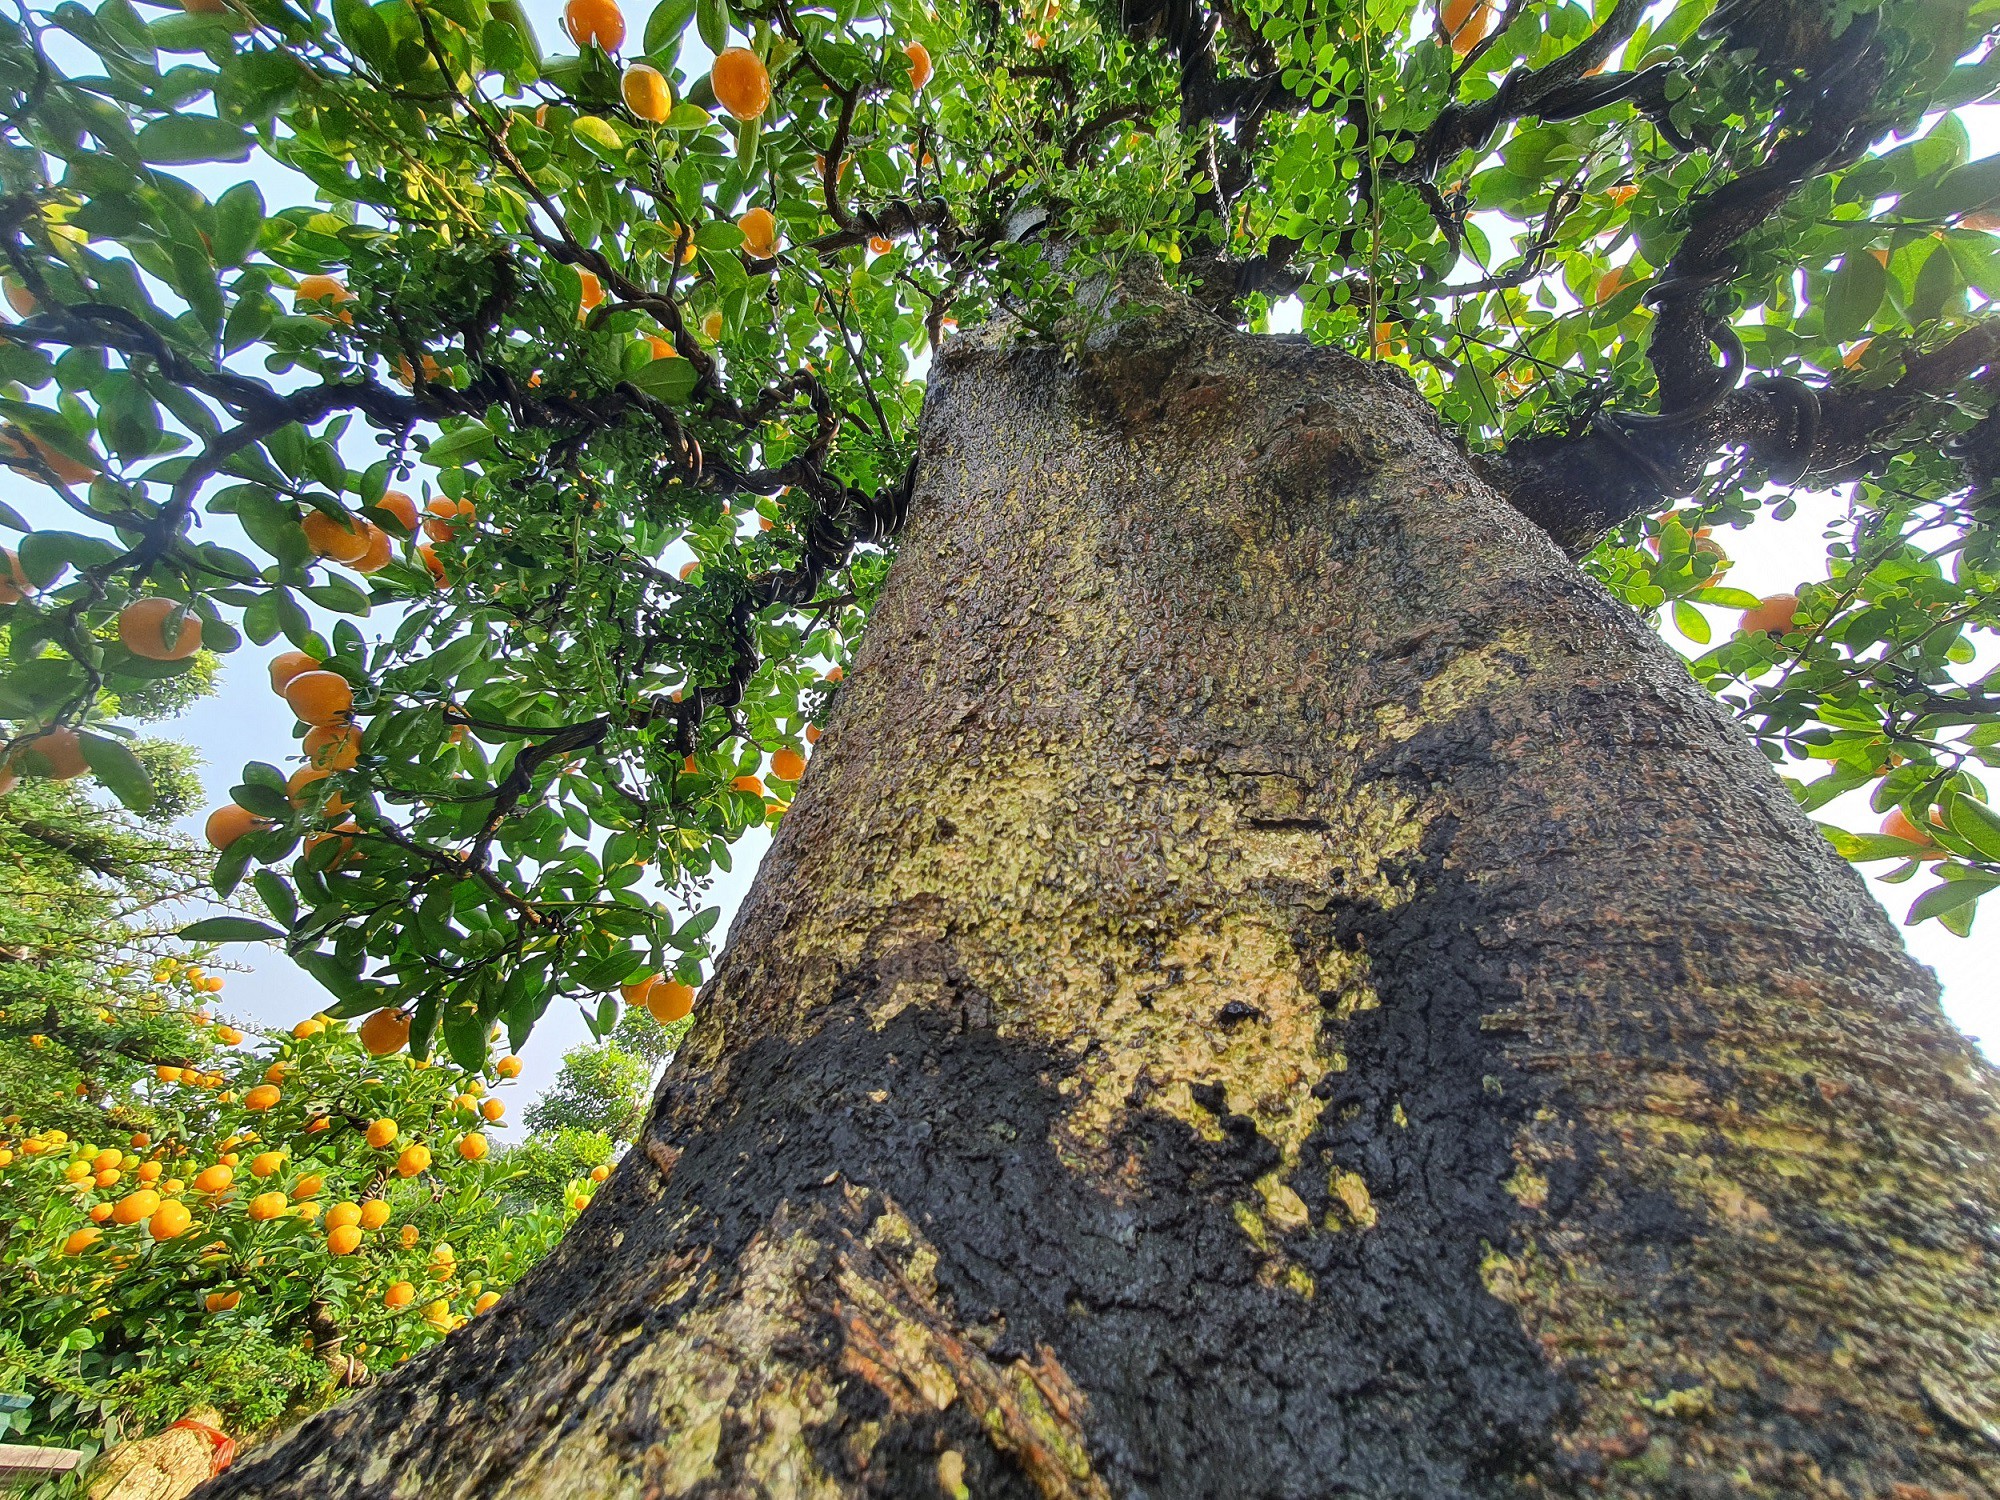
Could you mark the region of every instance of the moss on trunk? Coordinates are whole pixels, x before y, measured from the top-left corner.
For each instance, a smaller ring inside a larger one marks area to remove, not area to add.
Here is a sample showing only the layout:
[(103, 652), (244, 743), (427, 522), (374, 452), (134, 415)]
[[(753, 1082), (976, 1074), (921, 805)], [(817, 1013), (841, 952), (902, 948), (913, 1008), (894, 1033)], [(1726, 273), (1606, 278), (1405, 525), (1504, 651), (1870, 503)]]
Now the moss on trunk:
[(1843, 1495), (1915, 1500), (1999, 1489), (1992, 1082), (1864, 889), (1671, 654), (1480, 482), (1395, 370), (1169, 313), (1102, 332), (1078, 360), (996, 339), (959, 341), (934, 372), (916, 508), (888, 593), (642, 1140), (556, 1255), (496, 1309), (382, 1384), (241, 1463), (210, 1496), (1136, 1496)]

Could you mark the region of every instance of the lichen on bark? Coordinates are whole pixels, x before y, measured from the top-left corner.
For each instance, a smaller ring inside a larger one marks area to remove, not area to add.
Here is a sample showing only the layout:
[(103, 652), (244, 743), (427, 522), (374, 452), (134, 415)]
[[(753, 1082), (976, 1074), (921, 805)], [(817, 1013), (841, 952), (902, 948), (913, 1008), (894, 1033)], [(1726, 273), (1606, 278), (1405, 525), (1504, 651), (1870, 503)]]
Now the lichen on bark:
[(1103, 327), (1071, 353), (996, 336), (946, 346), (927, 402), (916, 507), (887, 593), (642, 1140), (550, 1263), (440, 1350), (241, 1467), (217, 1494), (991, 1496), (1977, 1495), (1995, 1489), (1992, 1083), (1864, 890), (1671, 654), (1482, 483), (1397, 373), (1291, 340), (1247, 337), (1174, 308)]

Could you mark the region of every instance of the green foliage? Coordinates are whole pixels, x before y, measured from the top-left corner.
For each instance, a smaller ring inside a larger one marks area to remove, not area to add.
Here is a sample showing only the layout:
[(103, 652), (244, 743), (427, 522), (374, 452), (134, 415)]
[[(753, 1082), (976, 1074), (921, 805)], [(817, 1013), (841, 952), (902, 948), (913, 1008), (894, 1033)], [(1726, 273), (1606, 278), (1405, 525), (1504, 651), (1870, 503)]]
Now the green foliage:
[[(629, 1010), (614, 1036), (599, 1044), (579, 1047), (565, 1054), (555, 1083), (530, 1106), (523, 1119), (528, 1128), (537, 1133), (602, 1135), (620, 1141), (630, 1140), (641, 1122), (648, 1086), (657, 1070), (654, 1057), (625, 1045), (627, 1037), (644, 1029), (661, 1038), (668, 1033), (641, 1010)], [(674, 1028), (684, 1032), (685, 1021)]]
[[(357, 764), (290, 795), (281, 744), (245, 766), (234, 798), (266, 821), (215, 861), (215, 890), (252, 892), (343, 1017), (407, 1008), (415, 1052), (478, 1070), (498, 1026), (516, 1047), (558, 995), (612, 1029), (619, 985), (648, 970), (699, 983), (714, 942), (702, 892), (745, 830), (781, 819), (792, 789), (775, 771), (805, 749), (879, 590), (908, 495), (926, 360), (952, 326), (1002, 311), (1026, 329), (1077, 336), (1079, 285), (1142, 258), (1221, 313), (1263, 328), (1292, 297), (1308, 338), (1397, 363), (1482, 461), (1610, 443), (1644, 481), (1586, 566), (1630, 603), (1709, 645), (1710, 609), (1746, 606), (1699, 528), (1789, 517), (1798, 478), (1850, 487), (1828, 577), (1805, 581), (1807, 631), (1719, 643), (1695, 665), (1780, 763), (1832, 762), (1807, 802), (1873, 781), (1877, 804), (1942, 815), (1940, 882), (1915, 912), (1962, 930), (1996, 866), (1976, 803), (2000, 696), (1971, 666), (1995, 623), (1990, 392), (1974, 380), (2000, 273), (1987, 223), (2000, 183), (1950, 111), (1993, 91), (1996, 0), (1885, 0), (1871, 8), (1572, 0), (1506, 8), (1504, 30), (1460, 52), (1410, 0), (1193, 6), (1033, 0), (1024, 8), (855, 0), (830, 8), (667, 0), (632, 22), (624, 55), (543, 46), (511, 4), (237, 0), (215, 15), (103, 1), (30, 10), (0, 27), (0, 242), (23, 314), (0, 343), (0, 415), (17, 466), (79, 519), (22, 533), (0, 698), (18, 767), (47, 769), (69, 724), (93, 775), (134, 808), (163, 796), (119, 719), (188, 691), (206, 656), (171, 659), (185, 618), (208, 653), (297, 648), (346, 681), (365, 740)], [(719, 105), (701, 48), (751, 49), (773, 78), (772, 105), (740, 122)], [(176, 169), (270, 158), (314, 183), (317, 202), (272, 203), (248, 180), (210, 196)], [(670, 78), (674, 107), (653, 123), (620, 102), (620, 66), (643, 60)], [(1787, 408), (1870, 414), (1776, 442), (1769, 410)], [(125, 640), (119, 614), (148, 596), (176, 606)], [(919, 41), (938, 71), (918, 89), (904, 47)], [(776, 248), (751, 242), (750, 208), (772, 214)], [(331, 523), (360, 525), (367, 556), (349, 556)]]

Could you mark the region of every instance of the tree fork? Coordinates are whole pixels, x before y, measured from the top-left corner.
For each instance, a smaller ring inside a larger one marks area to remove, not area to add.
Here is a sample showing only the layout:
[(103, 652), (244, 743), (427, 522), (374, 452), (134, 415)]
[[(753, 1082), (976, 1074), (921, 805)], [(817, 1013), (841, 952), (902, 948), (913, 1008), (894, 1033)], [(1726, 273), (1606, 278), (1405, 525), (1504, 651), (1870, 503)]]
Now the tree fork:
[(1917, 1500), (2000, 1490), (1993, 1076), (1938, 1011), (1934, 983), (1736, 728), (1659, 641), (1477, 478), (1398, 371), (1173, 311), (1101, 331), (1075, 361), (993, 337), (954, 339), (932, 375), (915, 503), (895, 571), (798, 799), (779, 832), (637, 1148), (551, 1260), (446, 1344), (242, 1462), (205, 1496), (486, 1496), (1875, 1496)]

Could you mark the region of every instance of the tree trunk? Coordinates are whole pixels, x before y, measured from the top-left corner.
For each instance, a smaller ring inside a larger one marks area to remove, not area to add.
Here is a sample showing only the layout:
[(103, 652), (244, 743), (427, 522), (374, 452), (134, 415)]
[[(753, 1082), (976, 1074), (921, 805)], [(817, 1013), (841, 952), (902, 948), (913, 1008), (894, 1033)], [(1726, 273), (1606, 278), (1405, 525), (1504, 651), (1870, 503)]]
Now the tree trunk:
[(1655, 637), (1478, 480), (1398, 370), (1168, 312), (1099, 334), (1079, 360), (993, 338), (957, 340), (932, 375), (917, 501), (890, 587), (646, 1131), (563, 1246), (489, 1315), (210, 1486), (210, 1496), (954, 1497), (1975, 1496), (2000, 1490), (2000, 1229), (1991, 1073), (1940, 1015), (1933, 982), (1734, 726)]

